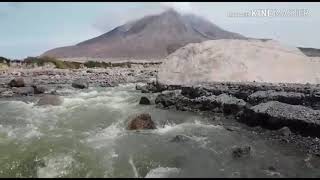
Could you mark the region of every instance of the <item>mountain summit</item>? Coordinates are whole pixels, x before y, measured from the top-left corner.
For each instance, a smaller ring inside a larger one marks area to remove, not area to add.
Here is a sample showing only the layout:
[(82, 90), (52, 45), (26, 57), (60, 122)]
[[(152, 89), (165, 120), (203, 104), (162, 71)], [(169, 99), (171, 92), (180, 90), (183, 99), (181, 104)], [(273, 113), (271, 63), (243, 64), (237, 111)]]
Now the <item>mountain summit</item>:
[(190, 14), (182, 15), (172, 9), (170, 9), (160, 14), (147, 16), (137, 20), (129, 22), (97, 37), (84, 41), (73, 46), (62, 47), (53, 49), (46, 52), (42, 55), (63, 58), (87, 57), (100, 58), (131, 58), (135, 59), (163, 58), (177, 49), (189, 43), (198, 43), (206, 40), (223, 39), (246, 39), (246, 37), (236, 33), (226, 31), (205, 19), (201, 17)]

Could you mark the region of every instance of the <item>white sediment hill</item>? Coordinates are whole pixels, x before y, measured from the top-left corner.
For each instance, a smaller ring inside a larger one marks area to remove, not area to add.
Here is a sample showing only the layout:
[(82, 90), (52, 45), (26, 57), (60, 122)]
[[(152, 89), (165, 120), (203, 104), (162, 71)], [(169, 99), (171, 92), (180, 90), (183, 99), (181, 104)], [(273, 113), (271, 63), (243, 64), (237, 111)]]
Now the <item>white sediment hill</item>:
[(305, 55), (298, 49), (294, 47), (289, 47), (273, 40), (264, 41), (260, 40), (241, 40), (223, 39), (221, 40), (211, 40), (200, 43), (194, 43), (184, 46), (168, 56), (160, 67), (158, 75), (158, 81), (163, 84), (180, 85), (195, 85), (205, 83), (224, 81), (239, 82), (252, 82), (291, 83), (310, 83), (315, 84), (320, 82), (320, 62)]

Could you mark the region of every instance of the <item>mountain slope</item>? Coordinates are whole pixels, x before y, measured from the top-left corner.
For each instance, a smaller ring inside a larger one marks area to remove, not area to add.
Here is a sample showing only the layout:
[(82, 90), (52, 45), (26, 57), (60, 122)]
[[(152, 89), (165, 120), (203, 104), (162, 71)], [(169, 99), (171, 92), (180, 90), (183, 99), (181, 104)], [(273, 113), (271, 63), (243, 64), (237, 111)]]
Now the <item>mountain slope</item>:
[(171, 9), (158, 15), (146, 16), (138, 20), (127, 23), (97, 37), (79, 43), (74, 46), (62, 47), (50, 50), (44, 53), (43, 55), (64, 58), (84, 57), (105, 58), (132, 58), (134, 59), (163, 58), (175, 50), (189, 43), (201, 42), (206, 40), (219, 39), (246, 39), (244, 36), (234, 33), (226, 31), (206, 20), (200, 17), (193, 15), (182, 15)]

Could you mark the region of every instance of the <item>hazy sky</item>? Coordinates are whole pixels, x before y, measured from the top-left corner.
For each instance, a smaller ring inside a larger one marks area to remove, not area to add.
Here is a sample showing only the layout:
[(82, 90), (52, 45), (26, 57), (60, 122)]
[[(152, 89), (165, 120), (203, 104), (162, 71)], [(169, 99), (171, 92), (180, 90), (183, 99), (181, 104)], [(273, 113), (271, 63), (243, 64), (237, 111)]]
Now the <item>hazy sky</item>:
[[(212, 22), (224, 29), (242, 34), (249, 37), (266, 38), (270, 38), (278, 40), (289, 45), (320, 48), (320, 38), (319, 34), (320, 24), (320, 3), (316, 2), (300, 3), (287, 3), (283, 2), (279, 3), (271, 2), (252, 3), (244, 2), (230, 2), (226, 3), (220, 2), (184, 2), (180, 3), (140, 2), (95, 2), (91, 3), (87, 2), (28, 2), (16, 3), (0, 2), (0, 56), (12, 58), (24, 58), (28, 56), (37, 56), (48, 50), (56, 47), (73, 45), (77, 43), (94, 37), (102, 34), (130, 20), (136, 19), (148, 14), (156, 14), (170, 7), (174, 8), (181, 13), (193, 13), (205, 17)], [(308, 9), (308, 16), (300, 17), (228, 17), (228, 12), (243, 12), (255, 9), (276, 9), (283, 12), (294, 9)]]

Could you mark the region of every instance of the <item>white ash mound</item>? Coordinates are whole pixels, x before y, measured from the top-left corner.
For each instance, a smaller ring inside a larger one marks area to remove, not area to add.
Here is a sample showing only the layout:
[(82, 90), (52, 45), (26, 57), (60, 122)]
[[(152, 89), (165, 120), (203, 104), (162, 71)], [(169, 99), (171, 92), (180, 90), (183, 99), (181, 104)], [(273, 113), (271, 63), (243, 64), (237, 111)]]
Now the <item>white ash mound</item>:
[(158, 81), (163, 84), (172, 85), (197, 85), (205, 83), (226, 81), (235, 82), (251, 82), (290, 83), (307, 83), (316, 84), (320, 82), (320, 61), (315, 61), (305, 55), (298, 49), (294, 47), (289, 47), (273, 40), (264, 41), (260, 40), (246, 40), (223, 39), (219, 40), (211, 40), (200, 43), (194, 43), (184, 46), (168, 56), (160, 67), (158, 75)]

